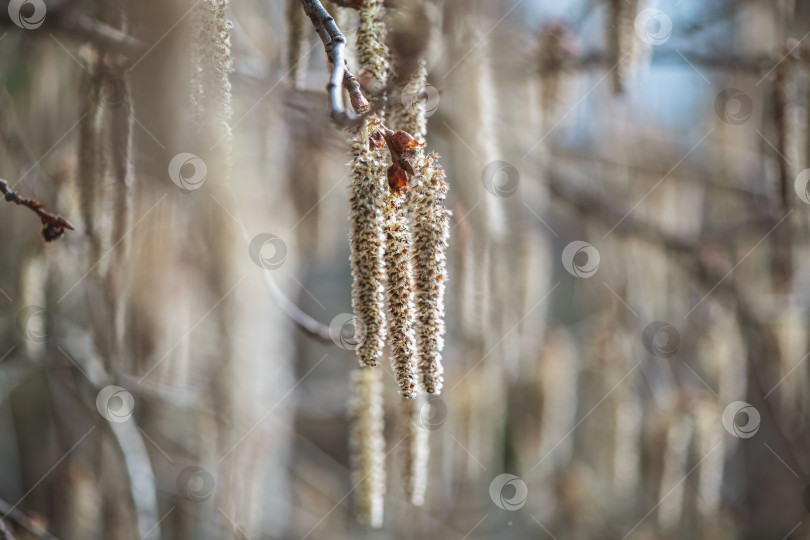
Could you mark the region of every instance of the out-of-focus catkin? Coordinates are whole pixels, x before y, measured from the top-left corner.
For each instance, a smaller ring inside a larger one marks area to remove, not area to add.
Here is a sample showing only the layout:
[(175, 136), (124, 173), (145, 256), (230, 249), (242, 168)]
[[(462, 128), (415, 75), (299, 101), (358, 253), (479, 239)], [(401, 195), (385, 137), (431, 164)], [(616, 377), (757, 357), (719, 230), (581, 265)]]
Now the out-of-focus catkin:
[(444, 298), (446, 273), (446, 250), (448, 245), (450, 212), (444, 207), (448, 187), (443, 170), (434, 152), (416, 159), (416, 171), (408, 199), (408, 205), (412, 220), (413, 252), (416, 291), (418, 367), (424, 389), (427, 393), (440, 393), (443, 382), (443, 371), (441, 354), (444, 344)]
[(424, 421), (422, 417), (423, 410), (426, 406), (424, 394), (416, 399), (404, 401), (402, 405), (405, 424), (405, 442), (407, 446), (404, 456), (403, 470), (405, 478), (405, 492), (412, 505), (420, 506), (424, 504), (428, 478), (429, 450), (429, 429), (424, 426)]
[(82, 90), (81, 110), (82, 114), (79, 125), (79, 157), (77, 174), (78, 178), (80, 197), (80, 209), (85, 231), (91, 242), (94, 260), (99, 260), (102, 254), (97, 226), (98, 197), (100, 189), (100, 165), (97, 157), (102, 153), (100, 149), (100, 107), (93, 97), (93, 81), (98, 69), (98, 53), (93, 45), (88, 45), (82, 48), (82, 56), (87, 66), (82, 76), (81, 86)]
[(306, 59), (307, 55), (305, 50), (306, 36), (305, 28), (307, 23), (304, 11), (299, 0), (287, 0), (286, 16), (287, 22), (288, 39), (287, 54), (287, 65), (289, 79), (294, 90), (302, 88), (306, 73)]
[(206, 142), (219, 148), (223, 159), (226, 177), (230, 169), (230, 160), (232, 141), (232, 132), (230, 124), (232, 117), (232, 88), (230, 77), (233, 67), (231, 53), (230, 31), (232, 25), (225, 15), (229, 0), (202, 0), (195, 9), (194, 30), (195, 34), (192, 47), (191, 99), (193, 118), (198, 127), (210, 132), (212, 140)]
[(382, 391), (382, 369), (366, 368), (356, 369), (352, 374), (351, 398), (349, 404), (349, 413), (351, 424), (350, 441), (351, 469), (358, 517), (360, 521), (378, 529), (383, 524), (383, 507), (385, 488), (385, 460), (384, 413)]
[(416, 65), (416, 69), (405, 83), (393, 88), (389, 97), (390, 111), (389, 124), (399, 130), (403, 130), (409, 133), (421, 144), (425, 143), (427, 128), (426, 102), (427, 96), (425, 92), (427, 85), (427, 66), (425, 60), (420, 60)]
[(416, 355), (416, 340), (414, 330), (416, 322), (412, 265), (411, 260), (411, 236), (407, 221), (406, 208), (403, 198), (393, 193), (388, 195), (385, 213), (385, 222), (384, 229), (386, 237), (385, 256), (385, 264), (387, 276), (389, 334), (391, 343), (391, 361), (401, 393), (404, 397), (413, 398), (416, 392), (417, 382)]
[(639, 52), (635, 34), (634, 23), (638, 8), (638, 0), (609, 0), (609, 12), (607, 33), (607, 46), (609, 61), (613, 67), (612, 75), (613, 89), (614, 93), (619, 94), (623, 92), (630, 70), (635, 63)]

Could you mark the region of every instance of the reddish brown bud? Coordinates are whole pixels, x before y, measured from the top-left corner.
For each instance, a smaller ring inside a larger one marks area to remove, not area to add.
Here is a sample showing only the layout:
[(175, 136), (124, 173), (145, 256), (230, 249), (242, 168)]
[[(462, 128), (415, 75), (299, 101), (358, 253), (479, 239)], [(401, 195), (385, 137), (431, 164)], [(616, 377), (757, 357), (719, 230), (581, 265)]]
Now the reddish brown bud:
[(406, 172), (397, 162), (387, 168), (387, 176), (389, 188), (392, 193), (399, 196), (404, 195), (408, 190), (408, 185)]
[(410, 134), (401, 130), (394, 133), (391, 137), (391, 143), (394, 150), (400, 154), (408, 152), (421, 145)]

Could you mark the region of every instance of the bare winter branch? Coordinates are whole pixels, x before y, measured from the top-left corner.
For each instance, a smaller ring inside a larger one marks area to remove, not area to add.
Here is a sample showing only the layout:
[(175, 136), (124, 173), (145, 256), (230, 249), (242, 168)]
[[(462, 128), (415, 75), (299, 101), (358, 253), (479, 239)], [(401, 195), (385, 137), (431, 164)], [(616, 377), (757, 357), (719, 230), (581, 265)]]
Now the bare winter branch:
[[(324, 45), (325, 50), (333, 66), (331, 76), (327, 87), (330, 103), (330, 114), (333, 120), (340, 125), (348, 126), (359, 123), (370, 109), (369, 104), (361, 92), (360, 84), (347, 68), (345, 52), (346, 40), (335, 22), (333, 17), (328, 13), (319, 0), (301, 0), (302, 5), (313, 24)], [(344, 86), (349, 93), (352, 107), (359, 116), (346, 109), (343, 98), (343, 90)]]

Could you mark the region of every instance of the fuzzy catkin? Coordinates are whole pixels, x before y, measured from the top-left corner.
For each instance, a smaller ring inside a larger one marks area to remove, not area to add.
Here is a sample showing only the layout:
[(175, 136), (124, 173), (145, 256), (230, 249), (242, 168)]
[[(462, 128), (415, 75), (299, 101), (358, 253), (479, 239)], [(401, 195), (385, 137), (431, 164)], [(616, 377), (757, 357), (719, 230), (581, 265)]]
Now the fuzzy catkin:
[(384, 260), (385, 234), (382, 226), (386, 193), (385, 164), (379, 151), (369, 151), (362, 137), (364, 129), (361, 129), (352, 145), (353, 160), (350, 164), (350, 174), (352, 179), (350, 199), (350, 246), (353, 283), (352, 292), (352, 304), (355, 316), (361, 321), (365, 338), (356, 346), (356, 354), (361, 366), (376, 366), (378, 359), (382, 354), (386, 336), (385, 303), (385, 264)]
[(356, 506), (360, 521), (378, 529), (383, 523), (383, 505), (385, 489), (385, 459), (384, 414), (382, 392), (382, 369), (361, 368), (352, 372), (352, 385), (349, 412), (351, 427), (349, 444), (350, 448), (352, 481), (354, 487)]
[(128, 233), (132, 223), (135, 176), (134, 166), (132, 161), (133, 109), (126, 73), (122, 72), (120, 76), (122, 96), (123, 102), (112, 111), (110, 141), (112, 161), (111, 165), (116, 187), (114, 206), (115, 216), (113, 232), (113, 238), (118, 239), (116, 256), (119, 262), (127, 258), (130, 251), (131, 239)]
[(412, 264), (410, 259), (411, 253), (411, 236), (407, 221), (406, 208), (403, 198), (393, 194), (389, 194), (386, 206), (384, 230), (386, 235), (385, 264), (387, 275), (388, 307), (388, 327), (391, 345), (391, 362), (401, 394), (407, 398), (413, 398), (416, 392), (417, 382), (416, 355), (416, 340), (414, 329), (416, 322)]
[(389, 56), (385, 41), (385, 27), (382, 21), (383, 9), (383, 0), (363, 0), (358, 11), (359, 22), (356, 34), (356, 54), (359, 67), (359, 76), (362, 84), (373, 92), (381, 89), (386, 85), (389, 68)]
[(232, 130), (230, 124), (233, 115), (232, 104), (232, 88), (230, 77), (233, 67), (231, 52), (230, 32), (232, 25), (226, 16), (229, 0), (201, 0), (195, 9), (194, 30), (195, 34), (192, 47), (191, 99), (193, 120), (197, 127), (211, 133), (212, 140), (205, 142), (221, 148), (226, 174), (230, 171), (230, 159), (232, 143)]
[(92, 45), (88, 45), (84, 50), (84, 57), (87, 67), (82, 76), (82, 97), (81, 102), (82, 114), (79, 126), (78, 178), (80, 197), (80, 208), (84, 229), (90, 240), (92, 247), (94, 260), (98, 260), (102, 256), (97, 230), (96, 218), (100, 181), (100, 169), (98, 158), (101, 153), (99, 146), (100, 142), (100, 108), (92, 93), (93, 80), (98, 68), (98, 53)]
[[(364, 337), (355, 350), (361, 366), (376, 366), (385, 344), (386, 334), (385, 301), (385, 235), (383, 227), (386, 193), (386, 167), (382, 150), (369, 150), (369, 129), (367, 124), (355, 132), (352, 142), (352, 160), (350, 164), (351, 189), (350, 200), (350, 246), (353, 283), (352, 292), (352, 304), (355, 316), (360, 320), (364, 331)], [(385, 86), (389, 65), (384, 40), (384, 26), (380, 19), (382, 13), (381, 0), (364, 0), (359, 9), (359, 23), (356, 33), (356, 48), (361, 77), (373, 85)], [(370, 123), (380, 119), (375, 116), (370, 119)]]
[(443, 371), (441, 354), (444, 344), (444, 298), (446, 273), (446, 252), (449, 234), (449, 212), (444, 205), (448, 188), (443, 170), (435, 153), (431, 153), (417, 160), (418, 169), (407, 201), (412, 220), (413, 242), (412, 246), (415, 275), (417, 316), (418, 364), (424, 390), (429, 393), (440, 393), (443, 382)]
[(390, 116), (389, 122), (396, 130), (403, 130), (409, 133), (421, 144), (425, 143), (427, 131), (426, 97), (423, 93), (427, 85), (427, 66), (425, 60), (420, 60), (417, 65), (409, 80), (391, 90), (391, 95), (389, 96)]
[(607, 33), (609, 58), (613, 68), (612, 74), (613, 92), (620, 95), (624, 90), (628, 75), (634, 63), (638, 47), (635, 34), (634, 23), (638, 8), (638, 0), (609, 0), (609, 13)]
[(287, 61), (288, 76), (291, 83), (292, 89), (297, 90), (303, 87), (306, 71), (306, 61), (305, 49), (306, 37), (305, 28), (309, 21), (305, 21), (304, 11), (299, 0), (288, 0), (286, 10), (287, 28), (288, 32)]

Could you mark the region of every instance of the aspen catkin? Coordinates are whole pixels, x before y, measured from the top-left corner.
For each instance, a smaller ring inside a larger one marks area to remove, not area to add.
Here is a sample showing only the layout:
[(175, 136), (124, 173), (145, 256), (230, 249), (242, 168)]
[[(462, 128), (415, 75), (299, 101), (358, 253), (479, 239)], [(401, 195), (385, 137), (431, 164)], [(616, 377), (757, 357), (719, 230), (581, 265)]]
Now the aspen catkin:
[(384, 252), (385, 236), (382, 226), (383, 221), (385, 190), (385, 165), (378, 150), (369, 151), (360, 132), (352, 145), (353, 160), (350, 165), (350, 174), (352, 178), (350, 201), (350, 245), (353, 282), (352, 293), (352, 304), (355, 315), (361, 320), (366, 336), (357, 346), (356, 353), (361, 366), (376, 366), (378, 359), (382, 354), (386, 333), (384, 308), (385, 294), (384, 284), (385, 274)]
[(389, 66), (389, 61), (387, 48), (385, 44), (385, 27), (382, 21), (383, 7), (383, 0), (362, 0), (358, 13), (359, 23), (356, 33), (356, 39), (357, 61), (360, 68), (359, 77), (364, 86), (370, 88), (373, 92), (381, 89), (386, 85)]
[(424, 504), (428, 478), (429, 450), (429, 437), (430, 431), (422, 425), (421, 411), (426, 402), (423, 395), (419, 398), (403, 402), (406, 425), (406, 441), (407, 446), (404, 466), (406, 494), (411, 503), (416, 506), (420, 506)]
[(413, 251), (416, 291), (418, 354), (418, 366), (425, 392), (439, 394), (443, 383), (443, 371), (441, 354), (444, 344), (444, 296), (446, 276), (446, 252), (449, 234), (449, 212), (445, 207), (445, 200), (448, 188), (443, 170), (435, 153), (431, 153), (418, 161), (418, 168), (408, 202), (412, 220), (413, 240)]
[(382, 386), (382, 369), (361, 368), (352, 372), (352, 387), (349, 411), (351, 423), (350, 444), (352, 483), (355, 488), (355, 500), (360, 521), (378, 529), (383, 524), (383, 506), (385, 487), (385, 449)]
[(391, 342), (391, 361), (401, 393), (404, 397), (413, 398), (415, 394), (417, 381), (416, 365), (415, 310), (412, 264), (410, 258), (411, 237), (406, 217), (404, 200), (395, 194), (390, 194), (387, 201), (385, 227), (386, 240), (385, 257), (385, 265), (387, 272), (389, 331)]
[[(378, 359), (382, 354), (386, 336), (385, 303), (385, 234), (382, 227), (387, 189), (386, 180), (386, 165), (381, 151), (369, 149), (369, 124), (379, 119), (374, 117), (355, 133), (352, 142), (352, 161), (350, 165), (350, 175), (352, 179), (350, 202), (350, 243), (353, 284), (352, 306), (356, 317), (361, 320), (366, 335), (355, 350), (361, 366), (376, 366)], [(361, 79), (373, 86), (385, 86), (389, 66), (384, 41), (384, 26), (380, 18), (382, 14), (382, 0), (363, 0), (358, 11), (359, 23), (356, 33), (356, 47)]]
[(225, 160), (226, 174), (230, 171), (230, 158), (232, 142), (232, 133), (230, 122), (233, 114), (232, 107), (232, 86), (230, 80), (230, 74), (233, 69), (231, 54), (230, 30), (232, 25), (225, 15), (229, 0), (202, 0), (197, 8), (195, 24), (195, 37), (193, 45), (193, 59), (191, 82), (191, 98), (194, 121), (200, 128), (211, 129), (214, 144), (222, 147), (221, 152)]

